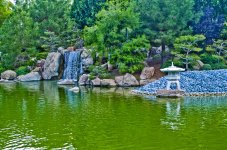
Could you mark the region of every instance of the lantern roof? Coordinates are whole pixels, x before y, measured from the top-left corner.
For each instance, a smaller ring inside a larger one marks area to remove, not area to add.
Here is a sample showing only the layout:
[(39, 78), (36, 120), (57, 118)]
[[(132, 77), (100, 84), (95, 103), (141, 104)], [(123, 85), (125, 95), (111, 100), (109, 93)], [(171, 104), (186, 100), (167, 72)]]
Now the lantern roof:
[(173, 61), (171, 66), (166, 68), (160, 69), (162, 72), (181, 72), (185, 71), (185, 69), (178, 67), (174, 66)]

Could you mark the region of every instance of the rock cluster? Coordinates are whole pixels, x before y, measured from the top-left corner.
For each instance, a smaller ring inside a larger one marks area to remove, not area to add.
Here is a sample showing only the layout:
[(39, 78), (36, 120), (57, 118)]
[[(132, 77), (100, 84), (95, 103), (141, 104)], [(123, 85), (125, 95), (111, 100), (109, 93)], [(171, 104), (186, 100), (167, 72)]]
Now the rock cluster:
[(80, 77), (79, 81), (79, 85), (83, 86), (86, 85), (98, 86), (107, 87), (121, 86), (122, 87), (135, 86), (139, 86), (139, 83), (136, 78), (132, 75), (128, 73), (123, 76), (119, 76), (115, 77), (115, 81), (114, 79), (101, 79), (97, 77), (95, 79), (91, 80), (90, 81), (89, 76), (88, 74), (84, 74)]
[[(181, 89), (185, 91), (187, 95), (193, 95), (210, 94), (227, 93), (227, 70), (222, 69), (224, 70), (201, 71), (192, 71), (184, 72), (180, 73), (181, 77), (180, 81)], [(164, 77), (151, 83), (144, 86), (138, 88), (133, 91), (137, 93), (151, 94), (155, 94), (157, 90), (165, 89), (167, 81), (165, 77)]]
[(118, 86), (125, 87), (135, 86), (139, 86), (139, 83), (134, 76), (128, 73), (125, 73), (127, 74), (123, 76), (119, 76), (115, 77), (115, 80)]

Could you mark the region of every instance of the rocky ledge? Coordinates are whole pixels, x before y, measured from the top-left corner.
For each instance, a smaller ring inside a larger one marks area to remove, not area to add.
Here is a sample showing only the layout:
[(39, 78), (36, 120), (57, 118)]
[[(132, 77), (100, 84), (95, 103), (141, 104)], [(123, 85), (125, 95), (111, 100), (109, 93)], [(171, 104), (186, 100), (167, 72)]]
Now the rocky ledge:
[[(192, 71), (184, 72), (180, 73), (181, 77), (180, 81), (181, 87), (181, 89), (185, 91), (185, 96), (201, 96), (222, 95), (227, 95), (227, 69), (222, 69), (224, 70), (201, 71)], [(160, 90), (165, 89), (167, 81), (165, 77), (160, 78), (160, 79), (146, 85), (133, 90), (134, 93), (140, 94), (153, 95), (157, 95), (157, 91)], [(174, 85), (172, 88), (174, 89)]]

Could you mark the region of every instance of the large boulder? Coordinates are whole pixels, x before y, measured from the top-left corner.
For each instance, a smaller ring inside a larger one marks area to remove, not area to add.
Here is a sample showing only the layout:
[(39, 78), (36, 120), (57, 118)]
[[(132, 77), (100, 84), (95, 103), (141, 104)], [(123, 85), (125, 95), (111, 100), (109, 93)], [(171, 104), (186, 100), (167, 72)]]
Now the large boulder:
[(18, 76), (18, 80), (23, 82), (32, 81), (40, 81), (42, 79), (41, 75), (37, 72), (32, 72), (30, 73), (29, 73), (25, 75)]
[(81, 48), (83, 49), (79, 49), (77, 50), (82, 50), (81, 56), (83, 67), (85, 70), (88, 69), (89, 66), (93, 65), (94, 62), (92, 56), (91, 55), (91, 51), (89, 49)]
[(139, 86), (139, 83), (136, 78), (132, 75), (128, 73), (127, 74), (123, 76), (119, 76), (115, 77), (115, 82), (116, 82), (118, 86), (126, 87), (133, 86)]
[(140, 74), (140, 79), (143, 80), (151, 79), (154, 74), (155, 70), (155, 68), (153, 67), (145, 67), (142, 71), (141, 76)]
[(111, 79), (104, 79), (102, 80), (101, 81), (101, 86), (107, 87), (112, 86), (110, 87), (115, 86), (116, 86), (116, 84), (115, 80)]
[(85, 74), (84, 74), (80, 77), (79, 81), (79, 85), (82, 86), (86, 85), (89, 77), (89, 75)]
[(55, 78), (57, 78), (58, 77), (60, 73), (59, 74), (60, 69), (60, 65), (62, 62), (62, 57), (61, 57), (62, 55), (60, 53), (56, 52), (51, 52), (53, 53), (49, 53), (47, 57), (44, 65), (44, 70), (42, 74), (43, 78), (43, 79), (48, 80)]
[(197, 60), (194, 66), (193, 67), (194, 70), (202, 70), (202, 69), (204, 65), (204, 64), (201, 60)]
[(3, 71), (5, 72), (1, 73), (1, 79), (8, 80), (14, 80), (17, 76), (16, 72), (15, 72), (11, 70), (6, 70), (8, 71)]
[(101, 86), (101, 79), (97, 77), (93, 80), (91, 80), (91, 84), (94, 86)]

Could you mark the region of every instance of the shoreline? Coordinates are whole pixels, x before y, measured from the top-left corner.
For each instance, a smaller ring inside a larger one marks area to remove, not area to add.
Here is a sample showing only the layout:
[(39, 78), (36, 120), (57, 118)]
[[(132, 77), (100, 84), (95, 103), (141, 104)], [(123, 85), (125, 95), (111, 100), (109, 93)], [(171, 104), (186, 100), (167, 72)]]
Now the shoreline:
[[(181, 96), (183, 97), (190, 96), (194, 97), (198, 97), (205, 96), (203, 97), (212, 96), (227, 96), (227, 92), (212, 92), (208, 93), (202, 92), (193, 92), (191, 93), (185, 93)], [(157, 93), (143, 92), (136, 90), (132, 90), (132, 94), (140, 95), (145, 96), (157, 96)]]

